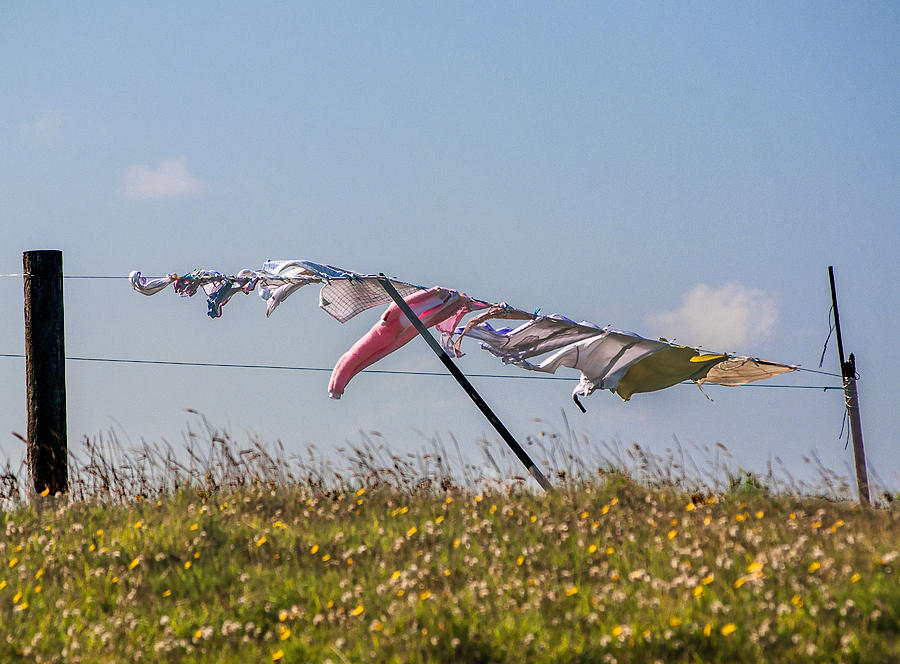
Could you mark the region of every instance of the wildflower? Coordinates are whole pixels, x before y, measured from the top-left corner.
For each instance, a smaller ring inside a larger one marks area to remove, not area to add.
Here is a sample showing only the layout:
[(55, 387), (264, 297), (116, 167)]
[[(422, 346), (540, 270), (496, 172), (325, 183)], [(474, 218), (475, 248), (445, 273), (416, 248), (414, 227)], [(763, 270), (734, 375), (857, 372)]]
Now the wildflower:
[(190, 531), (194, 531), (198, 530), (199, 526), (197, 523), (193, 523), (189, 528)]
[(139, 530), (143, 527), (143, 523), (142, 520), (139, 520), (135, 522), (133, 526), (135, 530)]
[(395, 580), (401, 577), (401, 573), (399, 570), (395, 570), (392, 575), (391, 577), (394, 581)]
[(365, 488), (361, 488), (356, 492), (356, 496), (358, 497), (362, 496), (365, 492)]
[(856, 583), (861, 579), (861, 575), (858, 573), (854, 573), (850, 578), (851, 583)]
[(747, 572), (750, 573), (758, 572), (763, 568), (763, 564), (756, 561), (752, 561), (747, 567)]
[(316, 544), (315, 544), (311, 547), (310, 552), (311, 553), (309, 554), (314, 555), (318, 552), (319, 548), (320, 547)]
[(596, 552), (597, 548), (596, 544), (591, 544), (588, 548), (587, 550), (588, 554), (592, 554)]
[(609, 512), (610, 508), (611, 507), (607, 504), (606, 504), (602, 506), (601, 510), (601, 514), (605, 515)]
[(820, 570), (821, 565), (819, 561), (814, 561), (808, 565), (808, 572), (811, 573), (815, 573), (819, 568)]
[(588, 512), (584, 511), (580, 514), (580, 519), (583, 520), (588, 518)]
[(272, 653), (272, 661), (279, 661), (283, 658), (285, 653), (284, 653), (283, 649), (279, 649)]
[(685, 507), (685, 510), (689, 512), (694, 510), (695, 508), (695, 506), (693, 502), (689, 502)]
[(285, 610), (281, 610), (279, 613), (278, 617), (280, 622), (286, 622), (289, 616), (289, 613)]
[(201, 629), (197, 629), (194, 634), (194, 638), (200, 640), (203, 636), (203, 632)]
[(619, 501), (618, 497), (613, 497), (610, 501), (610, 506), (615, 506)]
[(703, 632), (704, 636), (709, 637), (711, 634), (712, 629), (712, 625), (710, 623), (706, 623), (703, 628)]
[(537, 519), (537, 516), (535, 515), (531, 515), (530, 518), (531, 523), (535, 523)]
[(704, 590), (702, 585), (694, 587), (693, 592), (694, 597), (699, 599), (703, 596)]
[(674, 528), (667, 533), (667, 537), (669, 540), (673, 539), (677, 536), (677, 532)]
[(195, 559), (199, 559), (200, 557), (200, 552), (198, 551), (196, 552), (194, 552), (193, 557)]
[(460, 538), (456, 537), (458, 538), (454, 538), (452, 545), (454, 549), (459, 547), (460, 543)]
[(439, 515), (435, 520), (436, 525), (437, 524), (441, 524), (444, 520), (444, 516), (443, 515)]
[(279, 625), (278, 630), (278, 634), (279, 640), (283, 641), (288, 639), (291, 635), (291, 630), (285, 625)]
[(190, 569), (192, 565), (192, 562), (193, 561), (189, 560), (184, 563), (184, 568), (185, 570), (189, 570)]
[(411, 537), (416, 534), (418, 530), (416, 526), (414, 524), (406, 533), (407, 537)]
[(710, 525), (712, 520), (712, 517), (708, 515), (706, 516), (705, 516), (703, 521), (704, 525)]
[(48, 496), (50, 492), (49, 487), (47, 487), (39, 494), (43, 497), (44, 497)]
[(328, 562), (331, 558), (330, 554), (325, 553), (321, 558), (322, 562)]
[(117, 576), (113, 576), (111, 580), (112, 583), (114, 584), (118, 582), (119, 581), (119, 577)]
[(163, 597), (167, 597), (171, 596), (172, 592), (170, 589), (166, 589), (162, 594)]
[(727, 636), (735, 632), (737, 628), (735, 623), (728, 623), (722, 627), (720, 631), (723, 636)]
[(492, 516), (497, 510), (497, 508), (496, 504), (493, 504), (489, 510), (489, 512)]
[(735, 589), (739, 589), (740, 588), (744, 585), (746, 581), (746, 577), (738, 577), (740, 578), (736, 579), (733, 585)]
[(615, 625), (611, 631), (612, 635), (616, 637), (620, 636), (622, 632), (622, 626), (620, 625)]
[(764, 511), (760, 510), (755, 513), (755, 515), (756, 519), (760, 519), (764, 518)]
[(12, 557), (8, 563), (8, 567), (11, 568), (15, 567), (19, 562), (19, 558), (15, 557)]
[(256, 540), (255, 545), (258, 547), (260, 547), (267, 542), (267, 538), (264, 534)]
[(356, 616), (358, 616), (364, 612), (364, 608), (362, 604), (358, 604), (351, 612), (351, 615), (355, 617)]
[(43, 575), (44, 574), (44, 570), (45, 569), (41, 568), (35, 573), (34, 577), (36, 581), (37, 580), (40, 579)]
[(474, 499), (476, 503), (480, 502), (483, 500), (483, 496), (481, 495), (476, 495)]
[(803, 600), (799, 594), (795, 594), (791, 599), (791, 604), (798, 608), (802, 608), (804, 604)]
[(682, 620), (681, 618), (676, 616), (672, 616), (669, 621), (670, 626), (672, 627), (676, 627), (682, 624)]
[(424, 601), (431, 597), (431, 591), (427, 589), (425, 591), (420, 594), (420, 600)]
[(711, 584), (714, 580), (714, 576), (712, 575), (708, 575), (701, 580), (702, 585), (707, 585)]
[(453, 502), (453, 498), (448, 496), (445, 500), (445, 504), (450, 504)]
[(16, 604), (22, 599), (23, 595), (22, 591), (18, 591), (14, 596), (13, 599), (13, 603)]
[(38, 585), (34, 587), (34, 592), (38, 594), (41, 593), (42, 589), (42, 585)]
[(136, 567), (137, 567), (140, 562), (140, 558), (136, 557), (129, 563), (128, 567), (132, 570)]
[(606, 554), (608, 555), (612, 555), (615, 553), (615, 549), (612, 547), (607, 547), (605, 551)]
[(566, 595), (569, 596), (573, 596), (577, 594), (578, 594), (579, 590), (577, 586), (571, 586), (573, 587), (569, 587), (566, 591)]
[(4, 589), (7, 585), (7, 583), (5, 579), (4, 580), (0, 580), (0, 590)]

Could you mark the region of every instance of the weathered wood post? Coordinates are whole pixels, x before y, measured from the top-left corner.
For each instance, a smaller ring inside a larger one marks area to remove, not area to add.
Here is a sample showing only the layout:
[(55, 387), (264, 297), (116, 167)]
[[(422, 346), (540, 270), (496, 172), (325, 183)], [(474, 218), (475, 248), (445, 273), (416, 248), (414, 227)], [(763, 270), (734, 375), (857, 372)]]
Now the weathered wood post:
[(861, 505), (869, 505), (870, 499), (865, 453), (863, 441), (857, 384), (855, 358), (851, 352), (848, 361), (845, 361), (842, 339), (835, 284), (833, 266), (828, 267), (833, 306), (835, 329), (845, 396), (845, 405), (847, 410), (853, 447), (859, 499)]
[(39, 494), (46, 492), (52, 495), (58, 492), (66, 493), (68, 486), (65, 364), (62, 253), (56, 249), (23, 252), (27, 430), (27, 462), (34, 491)]

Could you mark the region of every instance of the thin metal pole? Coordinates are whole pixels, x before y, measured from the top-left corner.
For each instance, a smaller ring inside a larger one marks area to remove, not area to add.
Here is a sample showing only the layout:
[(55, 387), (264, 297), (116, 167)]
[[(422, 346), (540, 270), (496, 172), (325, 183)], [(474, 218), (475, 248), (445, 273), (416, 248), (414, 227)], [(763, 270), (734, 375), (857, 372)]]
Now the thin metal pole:
[(855, 357), (851, 352), (849, 360), (845, 362), (837, 300), (833, 266), (828, 267), (833, 306), (835, 328), (845, 396), (845, 402), (847, 410), (853, 447), (859, 499), (860, 503), (864, 505), (870, 505), (869, 486), (867, 476), (866, 460), (862, 432), (856, 374)]
[(66, 492), (68, 487), (65, 365), (62, 252), (54, 250), (25, 251), (23, 257), (27, 426), (28, 463), (33, 489), (38, 495), (46, 492), (52, 495)]
[(468, 395), (520, 460), (532, 476), (545, 491), (550, 491), (552, 486), (532, 460), (482, 398), (468, 380), (435, 339), (386, 277), (381, 272), (378, 279), (399, 308), (407, 317), (419, 333)]

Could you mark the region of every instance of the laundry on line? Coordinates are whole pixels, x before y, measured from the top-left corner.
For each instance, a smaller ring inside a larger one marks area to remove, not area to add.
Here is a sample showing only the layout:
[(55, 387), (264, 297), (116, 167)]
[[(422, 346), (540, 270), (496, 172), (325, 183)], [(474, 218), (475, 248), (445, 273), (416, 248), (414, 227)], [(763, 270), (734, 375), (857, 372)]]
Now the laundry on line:
[[(661, 339), (648, 339), (632, 332), (603, 327), (586, 321), (577, 322), (559, 314), (539, 315), (501, 303), (493, 303), (473, 298), (452, 289), (439, 287), (428, 288), (393, 278), (389, 280), (424, 325), (441, 331), (443, 347), (454, 357), (462, 357), (461, 342), (466, 336), (480, 342), (480, 346), (504, 362), (531, 371), (555, 374), (560, 368), (576, 369), (582, 376), (572, 395), (576, 402), (599, 389), (616, 393), (626, 402), (635, 394), (660, 390), (689, 380), (702, 387), (706, 383), (735, 387), (797, 370), (798, 366), (724, 353), (712, 354)], [(207, 297), (207, 315), (217, 319), (234, 294), (257, 291), (266, 304), (266, 317), (291, 295), (309, 284), (320, 284), (319, 307), (342, 324), (372, 307), (389, 304), (377, 323), (336, 362), (328, 387), (329, 397), (339, 400), (353, 376), (406, 344), (417, 335), (415, 329), (398, 308), (375, 275), (366, 275), (330, 265), (303, 260), (267, 260), (259, 270), (245, 269), (234, 275), (199, 269), (179, 276), (176, 272), (162, 278), (148, 279), (135, 270), (129, 276), (134, 291), (150, 296), (172, 285), (175, 292), (185, 298), (202, 291)], [(490, 319), (525, 320), (519, 327), (492, 327)], [(477, 312), (465, 325), (461, 325), (465, 316)]]

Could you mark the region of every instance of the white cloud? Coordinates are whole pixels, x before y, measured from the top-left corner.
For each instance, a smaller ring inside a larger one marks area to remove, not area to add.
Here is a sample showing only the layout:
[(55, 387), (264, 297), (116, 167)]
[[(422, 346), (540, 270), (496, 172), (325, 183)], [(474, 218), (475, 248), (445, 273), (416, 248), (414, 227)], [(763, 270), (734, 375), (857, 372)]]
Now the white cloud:
[(58, 110), (44, 110), (37, 114), (31, 122), (25, 123), (22, 127), (23, 134), (29, 139), (34, 142), (41, 145), (52, 145), (61, 141), (65, 124), (65, 117), (62, 111)]
[(778, 315), (778, 308), (774, 299), (762, 290), (746, 287), (737, 283), (728, 283), (717, 289), (699, 283), (682, 296), (682, 306), (679, 310), (648, 315), (647, 323), (659, 335), (692, 346), (699, 346), (709, 350), (740, 352), (741, 347), (750, 343), (757, 344), (771, 336), (774, 330)]
[(191, 195), (200, 192), (203, 187), (202, 182), (190, 174), (183, 159), (170, 159), (162, 161), (156, 169), (143, 164), (136, 164), (128, 167), (125, 172), (121, 194), (127, 198), (142, 199), (157, 199)]

